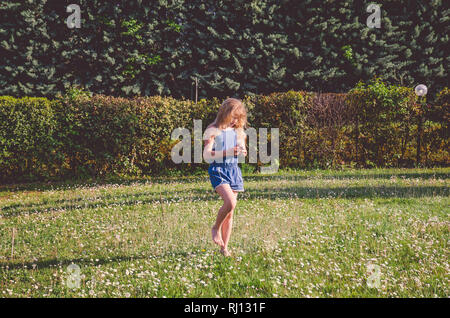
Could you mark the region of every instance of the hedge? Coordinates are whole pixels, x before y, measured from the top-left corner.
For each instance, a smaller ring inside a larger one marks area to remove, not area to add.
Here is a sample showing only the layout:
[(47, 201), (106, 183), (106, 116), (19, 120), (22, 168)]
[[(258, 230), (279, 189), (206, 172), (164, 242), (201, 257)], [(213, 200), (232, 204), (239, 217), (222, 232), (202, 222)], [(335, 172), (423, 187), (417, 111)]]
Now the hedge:
[[(10, 182), (92, 177), (102, 177), (108, 175), (142, 175), (161, 174), (173, 171), (202, 169), (207, 167), (207, 162), (177, 165), (171, 161), (170, 151), (177, 141), (170, 138), (173, 130), (178, 127), (184, 127), (193, 132), (193, 119), (202, 119), (203, 129), (214, 119), (221, 102), (217, 97), (210, 100), (202, 99), (196, 103), (189, 100), (158, 96), (148, 97), (125, 98), (86, 94), (78, 91), (73, 91), (52, 100), (44, 98), (15, 98), (7, 96), (0, 97), (0, 182)], [(346, 94), (293, 91), (263, 95), (246, 96), (243, 100), (247, 108), (250, 128), (280, 128), (280, 167), (319, 168), (348, 166), (361, 167), (407, 167), (419, 165), (449, 165), (449, 88), (442, 90), (434, 104), (419, 103), (411, 88), (390, 86), (377, 79), (366, 84), (361, 83)], [(251, 170), (262, 164), (245, 164)]]

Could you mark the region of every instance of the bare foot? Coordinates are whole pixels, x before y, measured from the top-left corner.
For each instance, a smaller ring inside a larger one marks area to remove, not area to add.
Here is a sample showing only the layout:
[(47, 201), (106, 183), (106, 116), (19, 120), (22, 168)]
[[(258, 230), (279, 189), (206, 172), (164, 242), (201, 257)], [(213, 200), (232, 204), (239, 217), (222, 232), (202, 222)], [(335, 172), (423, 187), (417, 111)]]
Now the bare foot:
[(222, 240), (220, 231), (219, 231), (213, 227), (212, 230), (212, 238), (214, 242), (215, 243), (220, 246), (222, 247), (224, 244), (223, 240)]
[(223, 247), (220, 252), (226, 257), (230, 257), (231, 255), (231, 254), (227, 249), (223, 249)]

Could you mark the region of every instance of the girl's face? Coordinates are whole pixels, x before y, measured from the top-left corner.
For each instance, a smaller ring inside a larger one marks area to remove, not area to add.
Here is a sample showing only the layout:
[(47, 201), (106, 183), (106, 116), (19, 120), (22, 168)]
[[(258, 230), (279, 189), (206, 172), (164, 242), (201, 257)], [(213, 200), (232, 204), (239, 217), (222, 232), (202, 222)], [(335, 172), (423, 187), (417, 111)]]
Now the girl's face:
[(234, 114), (232, 117), (232, 120), (229, 125), (231, 127), (235, 127), (233, 126), (237, 123), (238, 119)]

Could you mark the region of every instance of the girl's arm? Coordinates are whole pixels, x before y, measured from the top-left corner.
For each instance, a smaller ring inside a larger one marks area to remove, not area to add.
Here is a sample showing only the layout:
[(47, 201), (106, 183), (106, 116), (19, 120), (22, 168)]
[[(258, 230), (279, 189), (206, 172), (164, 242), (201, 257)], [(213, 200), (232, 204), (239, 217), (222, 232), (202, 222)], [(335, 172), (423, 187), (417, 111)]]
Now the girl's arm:
[(212, 128), (211, 130), (207, 129), (204, 139), (205, 141), (205, 146), (203, 152), (203, 157), (207, 162), (211, 162), (214, 160), (220, 161), (220, 158), (236, 155), (238, 151), (238, 147), (230, 148), (225, 150), (219, 151), (213, 151), (212, 148), (214, 144), (215, 137), (218, 133), (217, 131)]
[(226, 156), (226, 151), (224, 150), (220, 151), (216, 151), (212, 150), (213, 144), (214, 144), (215, 136), (211, 136), (209, 139), (205, 140), (205, 145), (203, 153), (203, 158), (207, 161), (209, 162), (216, 159), (222, 158)]

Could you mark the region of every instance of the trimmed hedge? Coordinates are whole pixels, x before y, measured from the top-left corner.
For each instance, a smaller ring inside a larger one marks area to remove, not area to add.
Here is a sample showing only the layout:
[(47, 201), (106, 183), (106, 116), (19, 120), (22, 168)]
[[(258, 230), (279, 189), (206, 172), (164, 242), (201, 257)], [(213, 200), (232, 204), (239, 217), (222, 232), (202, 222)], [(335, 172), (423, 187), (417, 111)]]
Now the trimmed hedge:
[[(202, 119), (204, 128), (213, 121), (222, 100), (216, 98), (209, 100), (202, 99), (197, 103), (187, 100), (156, 96), (127, 99), (98, 95), (90, 96), (81, 92), (73, 91), (56, 99), (0, 97), (0, 182), (11, 182), (68, 178), (100, 177), (108, 174), (121, 175), (140, 175), (165, 173), (171, 170), (206, 168), (207, 163), (175, 165), (171, 160), (170, 150), (178, 142), (170, 139), (171, 133), (176, 127), (184, 127), (193, 132), (193, 119)], [(301, 92), (292, 91), (265, 96), (261, 95), (247, 96), (243, 100), (248, 109), (248, 118), (251, 127), (280, 128), (280, 167), (313, 168), (337, 167), (344, 165), (363, 167), (390, 167), (424, 165), (449, 165), (449, 102), (450, 92), (447, 87), (439, 94), (435, 105), (421, 105), (411, 88), (389, 86), (377, 79), (367, 84), (362, 83), (346, 94)]]
[(58, 133), (58, 120), (56, 114), (55, 101), (51, 101), (44, 98), (24, 98), (18, 99), (10, 97), (0, 97), (0, 179), (16, 181), (22, 179), (32, 179), (35, 177), (48, 177), (53, 174), (58, 164), (57, 157)]

